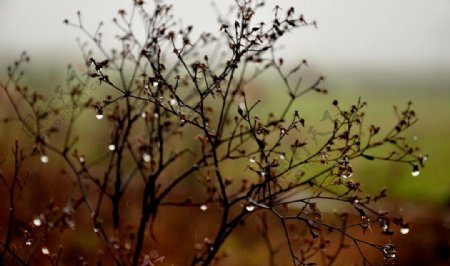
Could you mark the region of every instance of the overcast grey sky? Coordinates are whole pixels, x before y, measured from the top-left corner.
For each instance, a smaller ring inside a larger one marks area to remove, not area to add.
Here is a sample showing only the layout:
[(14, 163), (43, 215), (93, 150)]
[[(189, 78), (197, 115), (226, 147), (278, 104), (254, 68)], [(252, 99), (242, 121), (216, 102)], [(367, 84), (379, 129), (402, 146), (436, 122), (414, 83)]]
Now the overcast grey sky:
[[(316, 65), (387, 68), (411, 68), (416, 69), (429, 68), (450, 68), (450, 0), (280, 0), (268, 0), (263, 16), (270, 19), (273, 5), (278, 4), (286, 9), (291, 5), (295, 7), (296, 12), (304, 14), (306, 18), (317, 20), (319, 26), (317, 30), (310, 28), (301, 29), (286, 39), (286, 53), (293, 54), (300, 59), (305, 58)], [(91, 22), (102, 20), (108, 23), (120, 8), (128, 8), (131, 1), (115, 0), (0, 0), (0, 58), (10, 58), (25, 50), (35, 57), (42, 53), (54, 52), (59, 55), (64, 54), (78, 56), (74, 37), (82, 36), (81, 32), (62, 24), (63, 18), (75, 18), (76, 10), (81, 10), (85, 19)], [(210, 4), (210, 0), (169, 0), (165, 1), (174, 4), (176, 15), (181, 17), (186, 24), (192, 24), (205, 31), (216, 31), (218, 27), (215, 16)], [(230, 0), (224, 1), (218, 0), (220, 4), (226, 6), (234, 2)]]

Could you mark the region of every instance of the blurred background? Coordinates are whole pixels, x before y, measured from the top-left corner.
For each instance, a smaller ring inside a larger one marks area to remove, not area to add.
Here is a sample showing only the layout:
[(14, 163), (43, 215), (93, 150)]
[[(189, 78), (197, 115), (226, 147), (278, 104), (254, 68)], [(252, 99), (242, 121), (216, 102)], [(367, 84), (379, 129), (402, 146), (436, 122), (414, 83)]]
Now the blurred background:
[[(369, 103), (367, 110), (368, 120), (381, 126), (393, 125), (395, 118), (393, 106), (403, 107), (411, 100), (420, 120), (409, 132), (408, 139), (422, 148), (422, 152), (430, 157), (418, 177), (412, 177), (408, 167), (385, 163), (357, 164), (354, 177), (362, 182), (366, 191), (375, 192), (384, 187), (388, 188), (389, 208), (395, 212), (401, 213), (410, 224), (411, 232), (406, 236), (393, 236), (392, 241), (398, 245), (398, 265), (447, 265), (450, 261), (450, 37), (450, 0), (396, 0), (361, 1), (355, 0), (292, 0), (268, 1), (260, 18), (267, 20), (272, 17), (273, 8), (277, 3), (285, 10), (294, 5), (296, 13), (304, 14), (307, 21), (317, 20), (318, 28), (306, 27), (285, 36), (278, 55), (292, 65), (305, 58), (310, 66), (307, 75), (313, 77), (324, 74), (329, 92), (328, 96), (310, 95), (303, 98), (296, 107), (320, 121), (325, 110), (329, 109), (332, 100), (337, 99), (343, 104), (351, 104), (361, 97)], [(99, 20), (105, 21), (104, 35), (113, 34), (114, 27), (109, 23), (120, 9), (129, 7), (129, 1), (109, 0), (82, 1), (36, 0), (0, 0), (0, 67), (2, 80), (5, 75), (6, 66), (18, 57), (24, 49), (33, 58), (27, 71), (33, 84), (52, 91), (63, 79), (65, 66), (69, 63), (82, 64), (81, 54), (75, 41), (76, 37), (84, 37), (81, 32), (63, 25), (64, 18), (75, 19), (77, 10), (81, 11), (87, 27), (95, 28)], [(205, 31), (216, 32), (219, 26), (217, 15), (209, 0), (198, 0), (192, 1), (172, 0), (176, 15), (184, 25), (192, 24), (197, 33)], [(0, 134), (1, 157), (9, 156), (12, 136), (18, 134), (1, 127)], [(215, 5), (225, 15), (233, 1), (221, 1)], [(2, 93), (1, 112), (11, 109)], [(266, 86), (265, 95), (277, 95), (270, 87)], [(280, 81), (265, 77), (274, 87)], [(278, 108), (275, 96), (273, 102), (266, 103), (273, 108)], [(256, 262), (246, 261), (247, 265), (261, 265)]]

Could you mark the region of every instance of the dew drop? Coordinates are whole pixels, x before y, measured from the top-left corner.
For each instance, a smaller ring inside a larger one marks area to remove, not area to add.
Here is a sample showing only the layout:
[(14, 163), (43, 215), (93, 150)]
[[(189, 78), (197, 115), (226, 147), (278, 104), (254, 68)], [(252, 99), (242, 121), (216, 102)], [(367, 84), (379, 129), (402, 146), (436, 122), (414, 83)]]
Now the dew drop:
[(285, 158), (285, 154), (284, 153), (280, 153), (279, 158), (282, 160), (286, 159)]
[(239, 103), (239, 107), (238, 105), (239, 109), (244, 110), (245, 110), (245, 104), (246, 103), (243, 102)]
[(32, 244), (32, 240), (31, 239), (27, 239), (25, 243), (26, 246), (31, 246)]
[(38, 227), (42, 225), (42, 222), (40, 218), (39, 217), (35, 217), (33, 220), (33, 224)]
[(63, 213), (68, 215), (72, 215), (74, 213), (74, 209), (72, 205), (68, 205), (63, 208)]
[(103, 119), (104, 115), (101, 113), (97, 113), (96, 116), (97, 119), (99, 120)]
[(244, 208), (249, 212), (251, 212), (255, 210), (255, 205), (251, 204), (249, 204)]
[(80, 163), (84, 163), (85, 161), (85, 157), (84, 156), (80, 156), (79, 159)]
[(400, 233), (406, 235), (404, 234), (408, 234), (410, 230), (408, 227), (403, 227), (400, 229)]
[(346, 171), (348, 172), (343, 173), (342, 176), (342, 177), (346, 179), (347, 178), (349, 178), (353, 175), (352, 172)]
[(146, 112), (142, 112), (141, 114), (141, 118), (145, 118), (144, 119), (147, 117), (147, 113)]
[(252, 163), (255, 163), (256, 161), (255, 156), (251, 156), (249, 160), (251, 164)]
[(43, 253), (41, 254), (47, 255), (51, 254), (50, 253), (48, 248), (46, 247), (42, 247), (41, 252)]
[(386, 258), (391, 259), (395, 258), (396, 257), (396, 253), (395, 246), (392, 244), (386, 244), (383, 249), (384, 254)]
[(154, 113), (153, 117), (154, 115), (154, 118), (158, 118), (159, 116), (159, 114), (158, 113)]
[(116, 147), (115, 146), (114, 144), (110, 144), (109, 143), (108, 148), (110, 151), (114, 151)]
[(47, 155), (43, 154), (44, 155), (41, 155), (40, 159), (42, 163), (48, 163), (49, 161), (49, 157)]
[(209, 207), (205, 204), (204, 204), (200, 206), (200, 208), (202, 211), (206, 211), (208, 208)]
[(170, 105), (174, 106), (178, 103), (176, 99), (171, 99), (170, 101)]
[(418, 165), (413, 165), (412, 173), (411, 173), (413, 177), (419, 176), (420, 173)]
[(99, 229), (96, 227), (93, 228), (94, 233), (99, 233)]
[(158, 81), (153, 81), (152, 85), (155, 87), (158, 86), (159, 82), (158, 84)]
[(146, 162), (150, 162), (151, 158), (150, 154), (146, 152), (143, 154), (143, 160)]

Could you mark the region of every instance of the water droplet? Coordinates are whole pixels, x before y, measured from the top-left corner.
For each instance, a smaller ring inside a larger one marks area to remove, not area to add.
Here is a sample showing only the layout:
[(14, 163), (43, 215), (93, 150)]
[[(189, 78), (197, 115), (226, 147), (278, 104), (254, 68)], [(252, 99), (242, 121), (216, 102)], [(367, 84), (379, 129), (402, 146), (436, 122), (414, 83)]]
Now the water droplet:
[(384, 224), (382, 227), (383, 232), (384, 231), (387, 231), (389, 228), (387, 224)]
[(255, 156), (251, 156), (249, 160), (251, 164), (252, 163), (255, 163), (256, 161)]
[(81, 162), (79, 163), (84, 163), (85, 161), (85, 157), (84, 156), (80, 156), (79, 161)]
[(159, 82), (158, 84), (158, 81), (153, 81), (152, 85), (155, 87), (158, 86)]
[(49, 161), (49, 157), (47, 155), (43, 154), (44, 155), (41, 155), (40, 159), (42, 163), (48, 163)]
[(32, 244), (32, 239), (27, 239), (25, 243), (26, 246), (31, 246)]
[(170, 105), (174, 106), (178, 104), (176, 103), (178, 103), (176, 99), (171, 99), (170, 101)]
[(97, 119), (99, 120), (103, 119), (104, 115), (101, 113), (97, 113), (96, 116)]
[(413, 165), (413, 169), (411, 174), (413, 175), (411, 176), (417, 177), (415, 176), (419, 176), (420, 173), (419, 168), (417, 165)]
[(99, 233), (99, 229), (96, 227), (93, 228), (94, 233)]
[(408, 234), (410, 230), (408, 227), (403, 227), (400, 229), (400, 233), (403, 234)]
[(243, 102), (239, 103), (239, 104), (238, 108), (242, 110), (245, 110), (245, 104), (246, 103)]
[(124, 246), (125, 246), (125, 249), (130, 250), (131, 248), (131, 243), (130, 242), (126, 242)]
[(282, 135), (286, 133), (286, 129), (283, 128), (282, 127), (280, 131)]
[(146, 162), (150, 162), (151, 158), (150, 154), (146, 152), (143, 154), (143, 160)]
[(205, 204), (204, 204), (200, 206), (200, 208), (202, 211), (206, 211), (208, 208), (209, 207)]
[(285, 154), (284, 153), (280, 153), (279, 158), (282, 160), (286, 159), (285, 158)]
[(255, 205), (251, 204), (249, 204), (244, 208), (249, 212), (251, 212), (255, 210)]
[(147, 117), (147, 113), (146, 112), (142, 112), (141, 114), (141, 118), (145, 118), (144, 119)]
[(74, 213), (74, 209), (72, 205), (68, 205), (63, 208), (63, 212), (68, 215), (72, 215)]
[(158, 113), (154, 113), (153, 117), (154, 115), (154, 118), (158, 118), (159, 116), (159, 114)]
[(42, 250), (42, 254), (47, 255), (51, 254), (50, 253), (48, 248), (46, 247), (42, 247), (41, 252)]
[(345, 171), (342, 175), (343, 178), (349, 178), (354, 174), (352, 172), (348, 171), (346, 173)]
[(392, 259), (396, 257), (396, 253), (395, 246), (392, 244), (386, 244), (383, 249), (384, 254), (386, 259)]
[(110, 151), (114, 151), (116, 147), (115, 146), (114, 144), (110, 144), (109, 143), (108, 148)]
[(39, 217), (35, 217), (33, 220), (33, 224), (38, 227), (42, 225), (42, 222), (40, 218)]

